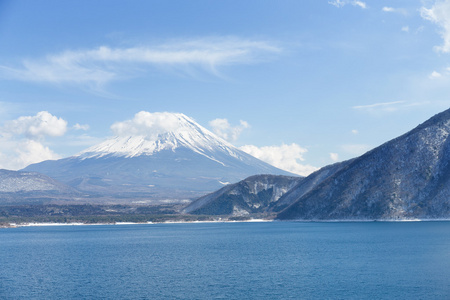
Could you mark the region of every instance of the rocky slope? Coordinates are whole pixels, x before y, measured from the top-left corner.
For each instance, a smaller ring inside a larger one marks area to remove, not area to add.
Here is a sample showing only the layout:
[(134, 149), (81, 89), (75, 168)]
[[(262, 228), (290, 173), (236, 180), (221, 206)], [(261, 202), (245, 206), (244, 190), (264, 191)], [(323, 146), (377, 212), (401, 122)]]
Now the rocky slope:
[(269, 175), (256, 175), (245, 179), (237, 183), (228, 185), (217, 191), (196, 200), (184, 209), (184, 213), (211, 215), (222, 215), (243, 216), (251, 214), (266, 214), (271, 212), (273, 207), (282, 195), (304, 180), (302, 177), (281, 176)]
[(274, 205), (272, 209), (275, 212), (280, 212), (292, 204), (297, 201), (297, 199), (308, 193), (324, 181), (335, 174), (339, 171), (346, 167), (353, 160), (351, 160), (339, 163), (336, 163), (332, 165), (326, 166), (308, 176), (301, 181), (297, 183), (294, 187), (285, 193)]
[(411, 131), (372, 150), (356, 159), (342, 163), (340, 168), (333, 174), (306, 192), (295, 188), (285, 195), (279, 202), (292, 203), (277, 215), (279, 219), (329, 220), (334, 219), (379, 219), (450, 218), (450, 110), (446, 110), (427, 121)]

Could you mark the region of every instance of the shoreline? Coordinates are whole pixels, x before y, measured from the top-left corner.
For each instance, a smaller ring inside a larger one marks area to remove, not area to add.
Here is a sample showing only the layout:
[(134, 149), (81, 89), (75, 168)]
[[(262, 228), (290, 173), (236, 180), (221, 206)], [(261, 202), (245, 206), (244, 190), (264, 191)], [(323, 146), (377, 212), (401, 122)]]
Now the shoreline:
[(0, 229), (7, 228), (34, 227), (45, 227), (68, 226), (91, 226), (124, 225), (147, 225), (170, 224), (191, 224), (214, 223), (258, 223), (281, 222), (310, 223), (368, 223), (372, 222), (389, 223), (421, 222), (449, 222), (450, 218), (446, 219), (413, 219), (373, 220), (323, 220), (285, 220), (263, 219), (235, 220), (221, 220), (199, 221), (175, 221), (153, 222), (125, 222), (103, 223), (83, 223), (79, 222), (69, 223), (55, 223), (51, 222), (35, 223), (36, 222), (18, 224), (14, 223), (10, 223), (4, 226), (0, 226)]
[(176, 221), (154, 222), (125, 222), (103, 223), (83, 223), (79, 222), (71, 223), (54, 223), (50, 222), (36, 223), (33, 222), (29, 223), (24, 223), (18, 224), (14, 223), (10, 223), (9, 226), (0, 227), (1, 228), (8, 228), (31, 227), (37, 227), (68, 226), (89, 226), (126, 225), (147, 225), (170, 224), (182, 224), (219, 223), (255, 223), (272, 222), (275, 220), (261, 219), (251, 219), (247, 220), (222, 220), (200, 221)]

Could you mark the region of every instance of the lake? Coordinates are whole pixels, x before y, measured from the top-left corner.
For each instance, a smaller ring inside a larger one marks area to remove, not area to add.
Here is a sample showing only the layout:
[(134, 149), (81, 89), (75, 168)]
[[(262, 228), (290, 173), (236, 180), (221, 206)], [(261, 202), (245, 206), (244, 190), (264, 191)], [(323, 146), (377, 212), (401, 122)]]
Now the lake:
[(450, 222), (261, 222), (257, 223), (199, 223), (177, 224), (64, 226), (28, 227), (0, 229), (0, 299), (450, 299)]

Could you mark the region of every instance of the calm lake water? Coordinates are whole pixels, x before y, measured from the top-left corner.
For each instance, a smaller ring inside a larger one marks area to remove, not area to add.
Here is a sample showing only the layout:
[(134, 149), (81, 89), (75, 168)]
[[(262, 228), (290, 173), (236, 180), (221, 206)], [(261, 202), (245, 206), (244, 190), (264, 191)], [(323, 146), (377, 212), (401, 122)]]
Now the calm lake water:
[(385, 222), (333, 223), (274, 222), (270, 223), (228, 223), (86, 226), (26, 227), (11, 229), (0, 229), (0, 299), (450, 299), (450, 222), (415, 222), (393, 223)]

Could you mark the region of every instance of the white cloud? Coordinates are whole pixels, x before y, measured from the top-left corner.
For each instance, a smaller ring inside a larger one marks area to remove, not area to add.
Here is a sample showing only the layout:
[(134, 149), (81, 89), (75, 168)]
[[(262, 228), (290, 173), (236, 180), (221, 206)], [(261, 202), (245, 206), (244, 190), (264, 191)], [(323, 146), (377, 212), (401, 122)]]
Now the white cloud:
[(47, 147), (46, 147), (41, 143), (37, 141), (31, 140), (26, 140), (18, 143), (18, 147), (16, 151), (17, 156), (13, 160), (13, 164), (17, 167), (22, 168), (30, 164), (40, 162), (46, 160), (51, 160), (58, 159), (61, 157), (55, 153)]
[(72, 127), (75, 130), (81, 130), (85, 131), (89, 130), (90, 126), (87, 124), (79, 125), (81, 124), (77, 123)]
[(422, 18), (430, 21), (436, 24), (440, 27), (441, 31), (440, 33), (444, 43), (442, 46), (435, 46), (436, 51), (446, 53), (450, 53), (450, 0), (442, 0), (440, 1), (435, 1), (431, 8), (421, 7), (420, 11)]
[(361, 1), (355, 1), (351, 4), (357, 6), (358, 6), (364, 9), (368, 8), (367, 7), (366, 3)]
[(29, 164), (41, 162), (41, 161), (51, 159), (57, 159), (61, 157), (38, 141), (25, 139), (19, 140), (9, 140), (4, 138), (0, 138), (1, 143), (0, 148), (0, 168), (14, 170), (18, 170), (23, 168), (29, 165)]
[(339, 8), (344, 6), (348, 4), (350, 4), (354, 6), (357, 6), (363, 9), (365, 9), (367, 8), (367, 4), (366, 3), (362, 1), (352, 0), (353, 1), (347, 0), (332, 0), (334, 1), (329, 1), (328, 3)]
[[(180, 117), (185, 118), (187, 117), (182, 114), (165, 112), (157, 112), (153, 113), (142, 111), (134, 115), (134, 119), (114, 123), (111, 127), (113, 134), (119, 136), (129, 136), (138, 135), (147, 137), (154, 140), (161, 134), (179, 129), (183, 122), (180, 121)], [(227, 119), (216, 119), (209, 122), (215, 134), (224, 139), (230, 141), (234, 141), (237, 139), (244, 129), (249, 128), (249, 124), (246, 122), (241, 120), (239, 125), (235, 126), (230, 125)]]
[(401, 31), (405, 32), (409, 32), (410, 28), (409, 30), (409, 26), (403, 26), (401, 29)]
[(359, 131), (355, 129), (354, 129), (350, 131), (353, 132), (351, 133), (355, 135), (359, 134)]
[(239, 125), (235, 126), (231, 126), (227, 119), (222, 119), (218, 118), (209, 122), (210, 127), (211, 127), (213, 132), (218, 136), (226, 140), (231, 142), (236, 141), (244, 129), (246, 129), (250, 127), (248, 123), (245, 121), (241, 120)]
[(363, 112), (376, 114), (391, 113), (410, 109), (426, 105), (429, 105), (429, 101), (419, 102), (396, 101), (392, 102), (385, 102), (377, 103), (366, 105), (353, 106), (352, 108), (358, 111), (362, 111)]
[(269, 146), (259, 147), (252, 145), (247, 145), (240, 147), (241, 150), (248, 153), (253, 156), (274, 166), (279, 168), (299, 175), (306, 176), (319, 169), (310, 165), (301, 164), (300, 162), (304, 160), (303, 155), (308, 150), (294, 143), (290, 145), (283, 144), (280, 146)]
[(384, 7), (383, 6), (382, 11), (387, 12), (395, 12), (395, 8), (389, 7)]
[(160, 112), (152, 113), (144, 111), (136, 113), (133, 119), (114, 123), (111, 127), (111, 129), (115, 135), (120, 136), (129, 136), (138, 135), (145, 136), (151, 139), (156, 139), (158, 135), (178, 129), (180, 127), (179, 114), (164, 112)]
[(344, 1), (340, 0), (335, 0), (333, 1), (329, 1), (328, 3), (334, 6), (339, 7), (343, 7), (346, 3)]
[(336, 153), (330, 153), (330, 157), (333, 162), (337, 162), (339, 159), (339, 155)]
[(436, 71), (433, 71), (429, 76), (430, 79), (434, 79), (441, 78), (442, 76), (442, 74)]
[(370, 150), (372, 148), (370, 145), (364, 144), (345, 144), (347, 145), (342, 145), (341, 148), (343, 151), (349, 154), (354, 156), (358, 156), (363, 154)]
[(11, 121), (6, 121), (3, 127), (0, 127), (0, 168), (12, 169), (15, 170), (23, 168), (30, 164), (50, 159), (57, 159), (61, 157), (55, 153), (51, 149), (43, 144), (46, 137), (59, 137), (65, 134), (67, 130), (67, 123), (64, 119), (54, 116), (48, 112), (42, 111), (33, 116), (23, 116)]
[(392, 13), (396, 13), (404, 15), (408, 15), (408, 11), (406, 9), (402, 8), (398, 8), (388, 7), (386, 6), (382, 8), (382, 11), (385, 12)]
[(357, 110), (361, 110), (370, 112), (377, 111), (383, 111), (390, 112), (398, 110), (398, 105), (403, 104), (406, 102), (404, 101), (395, 101), (393, 102), (386, 102), (378, 103), (367, 105), (353, 106), (352, 108)]
[(171, 42), (157, 45), (122, 48), (113, 48), (105, 46), (87, 50), (69, 51), (47, 56), (43, 59), (23, 61), (22, 66), (16, 67), (0, 66), (0, 76), (4, 79), (11, 79), (27, 81), (58, 83), (90, 83), (101, 85), (114, 80), (122, 79), (133, 76), (151, 66), (163, 66), (184, 69), (198, 68), (218, 75), (217, 67), (227, 65), (244, 64), (257, 62), (265, 59), (267, 55), (281, 52), (281, 48), (268, 41), (245, 39), (234, 37), (209, 38)]
[(54, 116), (46, 111), (42, 111), (33, 116), (22, 116), (15, 120), (9, 121), (6, 122), (3, 128), (3, 132), (15, 134), (24, 135), (30, 139), (38, 139), (42, 138), (46, 136), (51, 136), (55, 137), (64, 135), (67, 129), (67, 122), (61, 118)]

